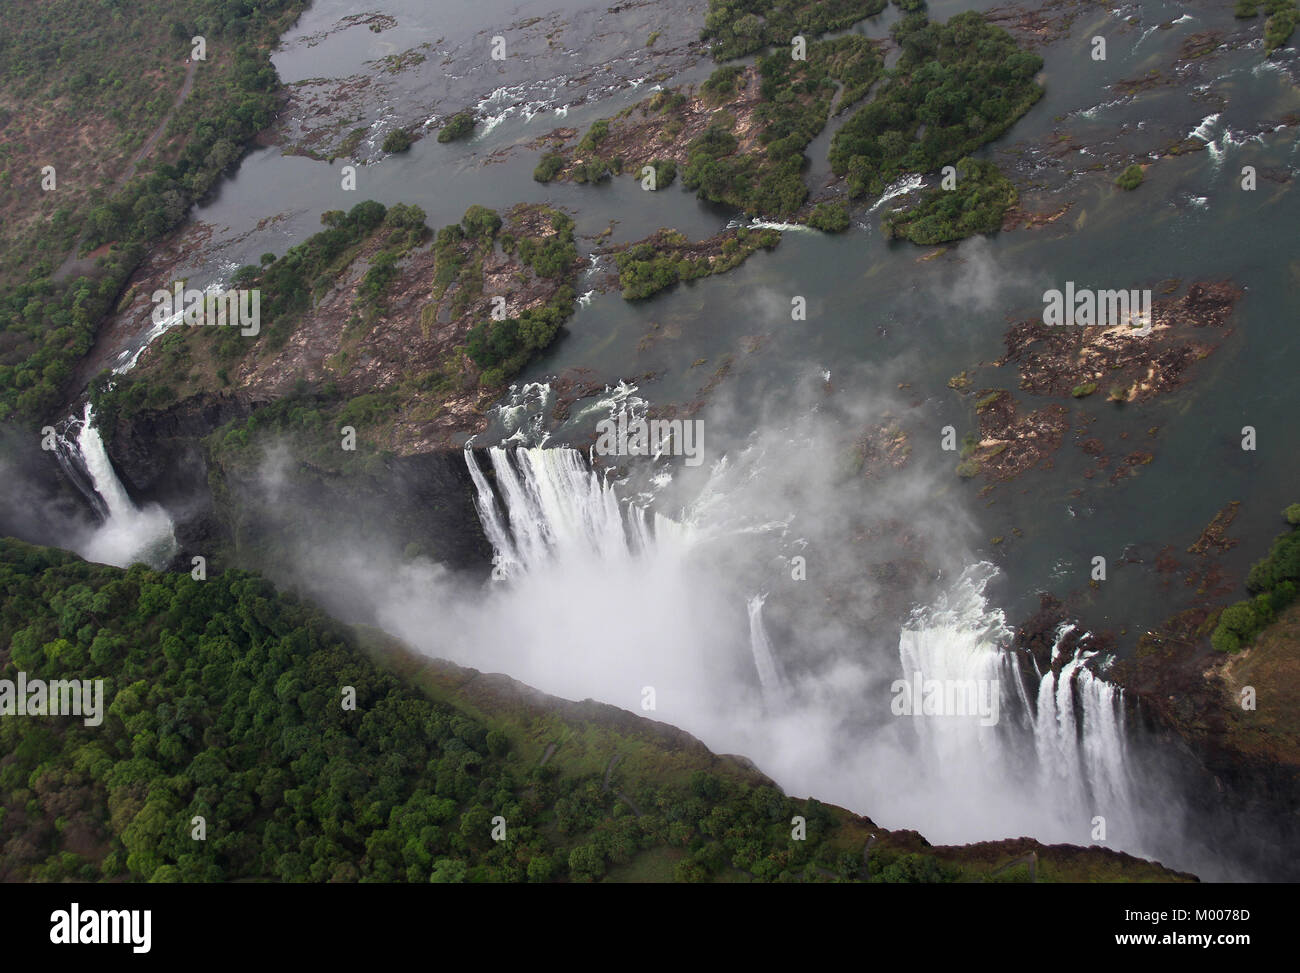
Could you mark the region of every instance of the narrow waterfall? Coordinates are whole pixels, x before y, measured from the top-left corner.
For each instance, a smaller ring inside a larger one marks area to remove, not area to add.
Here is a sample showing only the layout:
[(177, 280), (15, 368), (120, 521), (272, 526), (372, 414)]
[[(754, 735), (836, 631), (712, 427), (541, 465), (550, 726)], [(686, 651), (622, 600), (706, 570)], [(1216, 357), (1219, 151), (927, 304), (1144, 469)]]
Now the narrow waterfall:
[(779, 698), (783, 690), (783, 685), (773, 655), (770, 642), (763, 621), (762, 610), (765, 599), (763, 595), (754, 595), (747, 601), (750, 632), (750, 642), (755, 665), (762, 687), (765, 699), (773, 701)]
[(135, 506), (116, 474), (95, 424), (92, 406), (87, 401), (82, 418), (69, 420), (66, 434), (59, 439), (57, 453), (60, 464), (95, 509), (102, 522), (77, 547), (77, 552), (88, 560), (125, 567), (139, 560), (159, 568), (176, 552), (173, 522), (165, 510), (153, 503), (141, 509)]

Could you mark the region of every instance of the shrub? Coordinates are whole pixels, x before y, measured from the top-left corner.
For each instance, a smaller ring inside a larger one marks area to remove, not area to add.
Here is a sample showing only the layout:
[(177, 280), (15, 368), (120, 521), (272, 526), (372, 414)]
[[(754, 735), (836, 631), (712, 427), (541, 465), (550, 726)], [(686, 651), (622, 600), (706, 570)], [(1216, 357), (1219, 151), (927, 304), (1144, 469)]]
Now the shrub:
[(1130, 191), (1138, 187), (1143, 181), (1144, 176), (1142, 167), (1137, 164), (1132, 164), (1126, 168), (1116, 180), (1116, 185), (1123, 190)]
[(544, 155), (534, 170), (533, 177), (537, 182), (547, 183), (554, 179), (564, 167), (564, 157), (557, 153), (549, 153)]
[(470, 237), (494, 236), (503, 224), (500, 216), (493, 210), (477, 204), (472, 204), (463, 216), (461, 223), (466, 235)]
[(662, 190), (672, 185), (677, 175), (677, 166), (674, 161), (655, 159), (649, 163), (655, 170), (655, 190)]
[(1300, 19), (1300, 10), (1293, 6), (1282, 7), (1274, 4), (1275, 8), (1273, 13), (1266, 22), (1264, 36), (1266, 52), (1270, 52), (1285, 44), (1289, 39)]
[(446, 143), (467, 137), (472, 133), (476, 126), (476, 122), (472, 112), (462, 111), (452, 116), (441, 128), (438, 135), (438, 142)]
[(808, 225), (816, 229), (829, 233), (839, 233), (845, 231), (850, 223), (848, 208), (844, 203), (819, 203), (813, 209), (808, 219)]
[(735, 65), (726, 65), (716, 69), (712, 74), (701, 86), (701, 92), (706, 102), (715, 105), (723, 103), (736, 92), (737, 82), (743, 72), (743, 67)]
[(389, 133), (382, 144), (382, 151), (394, 154), (399, 154), (407, 151), (413, 143), (413, 139), (409, 131), (404, 128), (397, 128)]
[(1293, 504), (1283, 512), (1291, 528), (1276, 539), (1268, 556), (1253, 566), (1247, 576), (1246, 587), (1255, 597), (1241, 601), (1225, 609), (1220, 615), (1211, 639), (1212, 647), (1221, 652), (1234, 652), (1252, 639), (1275, 618), (1276, 614), (1295, 600), (1300, 579), (1300, 531), (1296, 528), (1300, 517), (1300, 504)]

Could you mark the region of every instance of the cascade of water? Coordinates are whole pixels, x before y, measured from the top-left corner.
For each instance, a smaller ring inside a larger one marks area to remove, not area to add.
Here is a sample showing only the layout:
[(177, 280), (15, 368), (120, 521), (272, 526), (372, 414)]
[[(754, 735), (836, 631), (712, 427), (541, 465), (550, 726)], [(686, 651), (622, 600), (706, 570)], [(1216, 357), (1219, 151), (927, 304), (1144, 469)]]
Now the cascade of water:
[[(1056, 631), (1051, 664), (1040, 677), (1036, 699), (1031, 703), (1015, 656), (1005, 650), (1010, 634), (1001, 611), (987, 605), (983, 589), (995, 572), (991, 565), (975, 565), (930, 608), (918, 613), (900, 637), (899, 652), (904, 678), (935, 680), (941, 685), (990, 685), (1000, 703), (999, 727), (984, 730), (972, 720), (932, 719), (916, 721), (934, 772), (942, 774), (945, 768), (976, 767), (981, 776), (1003, 787), (1028, 778), (1036, 783), (1030, 796), (1054, 827), (1065, 826), (1061, 836), (1079, 836), (1097, 814), (1122, 823), (1135, 821), (1132, 787), (1127, 765), (1122, 690), (1096, 675), (1086, 663), (1097, 654), (1077, 648), (1072, 658), (1063, 659), (1063, 643), (1076, 627), (1065, 623)], [(1128, 834), (1126, 845), (1132, 849), (1134, 835)]]
[(783, 684), (774, 659), (770, 643), (763, 620), (762, 610), (765, 599), (763, 595), (757, 594), (747, 600), (750, 631), (750, 642), (756, 668), (765, 697), (770, 701), (779, 698), (783, 690)]
[[(753, 757), (800, 779), (803, 786), (835, 787), (845, 776), (845, 746), (863, 784), (846, 783), (844, 801), (889, 803), (899, 813), (918, 814), (953, 841), (1031, 834), (1043, 840), (1085, 842), (1095, 814), (1123, 816), (1130, 806), (1121, 692), (1086, 666), (1090, 653), (1060, 658), (1068, 626), (1058, 632), (1052, 667), (1027, 675), (1038, 682), (1037, 700), (1030, 697), (1020, 657), (1006, 649), (1012, 634), (1002, 612), (989, 604), (984, 589), (997, 572), (992, 564), (974, 564), (927, 609), (917, 611), (898, 637), (897, 651), (904, 678), (977, 687), (990, 712), (967, 709), (960, 719), (918, 719), (912, 736), (893, 727), (878, 737), (840, 738), (856, 710), (879, 704), (860, 695), (874, 683), (863, 675), (871, 663), (844, 655), (830, 680), (825, 673), (784, 668), (763, 621), (764, 595), (748, 596), (748, 660), (743, 658), (746, 642), (724, 605), (734, 603), (736, 577), (712, 577), (700, 558), (717, 539), (745, 537), (747, 520), (737, 522), (723, 462), (678, 522), (618, 500), (613, 485), (573, 449), (489, 448), (492, 477), (485, 475), (473, 450), (465, 453), (484, 530), (511, 581), (493, 618), (515, 617), (527, 632), (520, 646), (518, 663), (501, 660), (563, 692), (619, 699), (623, 684), (659, 685), (661, 702), (695, 696), (695, 704), (680, 709), (682, 725), (715, 743), (735, 726)], [(655, 623), (621, 630), (617, 651), (611, 651), (602, 631), (564, 614), (539, 632), (535, 620), (574, 589), (608, 619), (653, 606)], [(915, 798), (882, 793), (870, 785), (872, 762), (901, 759), (914, 776)], [(730, 684), (743, 660), (755, 671), (767, 706), (756, 710)], [(980, 809), (964, 823), (937, 805), (955, 798)], [(818, 727), (795, 749), (780, 727)], [(1124, 835), (1123, 848), (1137, 852), (1135, 835)], [(664, 674), (641, 678), (658, 666)], [(719, 722), (720, 705), (730, 716)]]
[(69, 432), (76, 428), (76, 438), (62, 437), (59, 442), (58, 456), (60, 464), (92, 503), (101, 518), (100, 526), (81, 544), (78, 553), (89, 560), (123, 567), (140, 560), (157, 567), (166, 562), (177, 550), (173, 522), (164, 509), (156, 505), (136, 508), (116, 474), (94, 422), (93, 408), (88, 401), (81, 420), (73, 420), (69, 425)]

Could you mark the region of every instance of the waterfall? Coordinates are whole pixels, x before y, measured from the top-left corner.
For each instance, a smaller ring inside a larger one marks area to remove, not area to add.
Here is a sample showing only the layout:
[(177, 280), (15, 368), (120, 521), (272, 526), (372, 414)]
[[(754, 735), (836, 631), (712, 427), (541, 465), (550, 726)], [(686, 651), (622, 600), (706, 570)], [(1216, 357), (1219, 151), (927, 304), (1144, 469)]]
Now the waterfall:
[[(1126, 763), (1122, 694), (1090, 669), (1093, 652), (1060, 659), (1067, 626), (1057, 632), (1057, 657), (1045, 675), (1007, 648), (1013, 632), (984, 591), (998, 570), (987, 562), (971, 566), (927, 607), (916, 610), (897, 635), (862, 631), (849, 637), (836, 625), (801, 628), (811, 649), (797, 665), (774, 644), (764, 622), (765, 582), (745, 575), (773, 531), (762, 508), (747, 502), (746, 486), (758, 473), (741, 454), (716, 468), (677, 521), (618, 497), (613, 483), (572, 448), (494, 448), (465, 451), (480, 521), (497, 557), (483, 605), (441, 641), (426, 634), (447, 611), (444, 607), (408, 629), (431, 650), (475, 667), (508, 672), (542, 690), (575, 699), (592, 697), (641, 713), (641, 693), (652, 687), (659, 705), (641, 715), (676, 723), (720, 752), (745, 752), (790, 791), (809, 792), (946, 843), (1032, 835), (1042, 841), (1091, 844), (1093, 817), (1107, 817), (1108, 843), (1139, 854)], [(975, 687), (989, 708), (957, 714), (960, 718), (890, 719), (891, 701), (882, 688), (901, 667), (904, 678)], [(737, 610), (743, 597), (749, 620)]]
[(763, 595), (756, 594), (748, 599), (747, 603), (750, 632), (750, 643), (755, 665), (762, 687), (765, 698), (769, 700), (779, 699), (783, 689), (782, 681), (778, 672), (762, 617), (762, 610), (765, 599)]
[(629, 517), (630, 533), (624, 529), (623, 515), (612, 486), (586, 465), (579, 452), (569, 449), (523, 448), (511, 451), (499, 446), (489, 450), (496, 482), (508, 515), (508, 530), (498, 511), (495, 496), (470, 449), (466, 451), (467, 464), (476, 489), (476, 505), (485, 531), (496, 552), (499, 578), (536, 570), (553, 561), (587, 552), (612, 560), (625, 560), (646, 543), (644, 512), (634, 511)]
[[(1095, 675), (1085, 663), (1097, 654), (1079, 647), (1056, 675), (1050, 670), (1041, 677), (1034, 741), (1045, 788), (1061, 788), (1069, 801), (1088, 807), (1107, 820), (1108, 825), (1131, 823), (1135, 817), (1132, 786), (1127, 760), (1123, 695), (1121, 688)], [(1053, 663), (1060, 661), (1062, 641), (1075, 627), (1063, 624), (1057, 631), (1053, 652)]]
[(59, 437), (56, 452), (60, 465), (87, 498), (100, 518), (101, 523), (76, 546), (77, 552), (88, 560), (124, 567), (139, 560), (159, 568), (174, 554), (177, 548), (172, 521), (164, 509), (154, 503), (137, 509), (118, 478), (95, 425), (92, 405), (87, 401), (82, 419), (69, 419), (66, 435)]
[(1135, 849), (1133, 831), (1117, 837), (1114, 828), (1132, 829), (1135, 815), (1126, 748), (1122, 690), (1098, 676), (1085, 664), (1097, 654), (1081, 648), (1064, 660), (1062, 646), (1076, 626), (1064, 624), (1056, 631), (1051, 666), (1039, 677), (1037, 697), (1031, 702), (1017, 657), (1005, 649), (1011, 635), (1001, 611), (988, 605), (983, 589), (997, 572), (991, 564), (970, 567), (934, 605), (917, 613), (899, 638), (899, 658), (905, 680), (918, 675), (943, 685), (987, 685), (996, 693), (1000, 715), (997, 726), (981, 727), (973, 720), (931, 719), (915, 720), (930, 773), (940, 775), (961, 772), (971, 788), (987, 785), (1021, 793), (1041, 819), (1034, 827), (1035, 838), (1089, 844), (1093, 818), (1105, 817), (1110, 838), (1122, 837), (1126, 849)]
[(940, 593), (933, 606), (915, 612), (899, 636), (898, 651), (903, 680), (934, 682), (940, 687), (975, 687), (976, 697), (983, 691), (995, 703), (998, 725), (982, 726), (969, 710), (960, 718), (939, 718), (915, 720), (922, 745), (934, 767), (987, 765), (999, 778), (1013, 770), (1017, 760), (1012, 751), (1018, 742), (1008, 731), (1006, 722), (1020, 723), (1030, 711), (1016, 661), (1001, 648), (1012, 636), (1001, 611), (988, 606), (983, 591), (997, 571), (992, 565), (983, 562), (966, 570), (949, 591)]

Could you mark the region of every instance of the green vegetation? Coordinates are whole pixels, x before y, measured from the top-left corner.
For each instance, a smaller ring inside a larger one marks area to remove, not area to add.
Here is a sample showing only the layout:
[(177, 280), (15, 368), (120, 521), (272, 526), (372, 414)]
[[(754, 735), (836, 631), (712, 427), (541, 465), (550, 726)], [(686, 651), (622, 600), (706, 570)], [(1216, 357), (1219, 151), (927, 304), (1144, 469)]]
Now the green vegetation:
[(476, 126), (476, 121), (472, 112), (468, 111), (462, 111), (452, 116), (440, 130), (438, 136), (438, 142), (446, 143), (468, 137), (474, 130)]
[(1265, 6), (1270, 15), (1265, 24), (1265, 52), (1270, 52), (1286, 44), (1300, 21), (1300, 6), (1283, 0), (1265, 0)]
[(398, 128), (391, 131), (386, 137), (381, 147), (383, 152), (388, 153), (399, 154), (407, 151), (414, 142), (411, 134), (406, 128)]
[(1254, 565), (1247, 576), (1246, 588), (1254, 597), (1237, 603), (1223, 610), (1211, 638), (1211, 644), (1218, 652), (1233, 653), (1247, 645), (1275, 619), (1278, 613), (1295, 601), (1300, 575), (1300, 504), (1292, 504), (1283, 513), (1290, 528), (1276, 539), (1268, 556)]
[(829, 233), (839, 233), (848, 229), (850, 222), (848, 207), (842, 203), (818, 203), (811, 212), (808, 219), (808, 225), (816, 229)]
[(570, 176), (577, 183), (597, 183), (608, 179), (611, 174), (611, 166), (608, 161), (598, 158), (594, 158), (574, 165)]
[(577, 145), (576, 149), (579, 154), (585, 155), (594, 153), (598, 150), (599, 146), (609, 135), (609, 121), (605, 119), (598, 119), (591, 126), (587, 132)]
[(1018, 195), (1012, 183), (1003, 176), (995, 164), (964, 157), (956, 164), (957, 179), (955, 189), (930, 188), (910, 210), (889, 213), (884, 220), (886, 237), (907, 239), (917, 244), (930, 245), (958, 240), (979, 233), (991, 233), (999, 230), (1006, 212), (1018, 202)]
[(543, 155), (532, 176), (538, 182), (547, 183), (554, 179), (564, 167), (564, 157), (558, 153), (550, 153)]
[(842, 30), (885, 9), (889, 0), (797, 0), (787, 3), (776, 0), (710, 0), (701, 39), (712, 42), (712, 56), (719, 61), (741, 57), (774, 45), (785, 49), (783, 53), (787, 60), (793, 36), (802, 35), (810, 39), (825, 32)]
[(706, 81), (702, 83), (700, 90), (702, 96), (706, 104), (715, 105), (723, 104), (737, 93), (737, 83), (744, 73), (744, 67), (737, 65), (725, 65), (717, 68)]
[[(483, 371), (480, 380), (484, 386), (501, 386), (516, 374), (538, 353), (552, 342), (563, 324), (573, 314), (576, 295), (573, 288), (578, 257), (573, 235), (574, 223), (565, 213), (542, 209), (549, 216), (551, 233), (543, 237), (511, 235), (509, 246), (525, 265), (540, 277), (565, 281), (544, 306), (524, 310), (516, 317), (479, 322), (469, 331), (465, 347), (470, 359)], [(494, 223), (477, 220), (466, 228), (467, 236), (478, 239), (476, 246), (480, 253), (492, 247), (500, 224), (499, 219)], [(472, 222), (467, 212), (465, 224)]]
[(616, 258), (622, 295), (627, 300), (644, 299), (679, 282), (725, 272), (737, 266), (759, 249), (771, 249), (781, 241), (780, 232), (772, 229), (752, 230), (742, 227), (693, 246), (684, 235), (674, 230), (661, 230), (647, 241), (633, 246), (618, 253)]
[(657, 92), (645, 104), (647, 110), (653, 112), (664, 113), (676, 110), (686, 103), (687, 97), (685, 93), (675, 89), (667, 89)]
[(678, 170), (675, 161), (656, 159), (647, 164), (652, 166), (655, 172), (655, 190), (661, 190), (670, 187), (676, 179)]
[(727, 111), (716, 113), (707, 129), (689, 145), (688, 161), (682, 173), (684, 185), (709, 201), (729, 204), (751, 213), (783, 217), (792, 215), (808, 196), (802, 173), (807, 161), (802, 152), (827, 123), (837, 81), (844, 85), (843, 105), (861, 97), (880, 74), (883, 62), (873, 43), (856, 34), (834, 40), (809, 44), (806, 61), (793, 61), (785, 50), (759, 59), (757, 66), (761, 80), (760, 101), (756, 113), (762, 152), (740, 151), (740, 142), (733, 130), (737, 120)]
[(1130, 191), (1137, 188), (1143, 181), (1144, 175), (1142, 166), (1138, 164), (1131, 164), (1124, 170), (1116, 180), (1116, 185), (1123, 190)]
[(1094, 382), (1088, 382), (1076, 386), (1072, 388), (1071, 395), (1076, 398), (1081, 398), (1089, 396), (1095, 393), (1098, 388), (1098, 383)]
[(903, 50), (899, 60), (872, 101), (857, 111), (833, 138), (829, 159), (836, 174), (846, 177), (851, 195), (877, 194), (903, 174), (929, 172), (960, 159), (1000, 135), (1041, 97), (1042, 89), (1032, 80), (1043, 64), (1039, 56), (1020, 50), (1007, 32), (986, 22), (978, 13), (970, 12), (952, 17), (946, 24), (930, 24), (922, 14), (910, 14), (893, 27), (893, 36)]
[[(249, 138), (269, 124), (277, 108), (278, 82), (267, 53), (282, 30), (307, 4), (301, 0), (145, 0), (127, 5), (74, 0), (7, 6), (4, 43), (0, 43), (0, 125), (8, 126), (0, 152), (0, 354), (0, 419), (44, 420), (62, 398), (76, 362), (90, 349), (99, 320), (113, 309), (122, 290), (149, 245), (174, 228), (240, 157)], [(209, 61), (197, 72), (191, 96), (173, 114), (156, 146), (139, 164), (140, 174), (130, 178), (129, 158), (172, 109), (181, 87), (192, 36), (206, 36)], [(84, 253), (114, 241), (92, 269), (54, 281), (57, 265), (78, 247)], [(29, 174), (55, 161), (59, 187), (33, 209)], [(141, 62), (162, 66), (165, 79), (139, 69)]]
[(1264, 46), (1266, 54), (1286, 44), (1300, 20), (1300, 5), (1292, 0), (1237, 0), (1234, 13), (1237, 18), (1247, 19), (1255, 17), (1261, 6), (1268, 15), (1264, 30)]
[[(304, 385), (286, 395), (254, 409), (244, 420), (234, 420), (213, 432), (204, 443), (212, 460), (209, 481), (217, 497), (225, 491), (224, 479), (231, 470), (254, 474), (266, 458), (266, 449), (277, 440), (292, 439), (295, 459), (331, 475), (354, 473), (382, 474), (382, 464), (387, 455), (371, 446), (368, 435), (358, 435), (355, 450), (339, 450), (339, 428), (349, 424), (360, 432), (390, 419), (400, 406), (399, 395), (393, 391), (369, 393), (347, 400), (332, 382), (311, 389)], [(232, 526), (238, 549), (260, 548), (261, 537), (244, 537), (236, 517)], [(210, 565), (220, 557), (230, 556), (225, 551), (209, 558)]]

